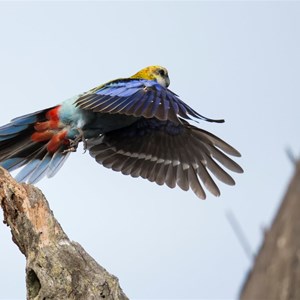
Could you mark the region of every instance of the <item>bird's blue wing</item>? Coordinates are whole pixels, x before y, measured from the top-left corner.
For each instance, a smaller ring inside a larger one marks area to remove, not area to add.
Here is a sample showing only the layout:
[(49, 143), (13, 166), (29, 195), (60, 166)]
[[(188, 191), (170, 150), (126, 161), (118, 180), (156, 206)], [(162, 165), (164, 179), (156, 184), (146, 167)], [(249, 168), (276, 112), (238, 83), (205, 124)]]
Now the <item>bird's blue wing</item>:
[(169, 120), (178, 123), (180, 118), (188, 120), (192, 117), (212, 122), (223, 122), (223, 120), (215, 120), (204, 117), (198, 113), (189, 106), (179, 99), (177, 95), (168, 89), (162, 86), (155, 81), (139, 79), (120, 79), (108, 83), (99, 88), (94, 89), (78, 98), (75, 103), (79, 108), (96, 112), (115, 114), (123, 114), (137, 117), (156, 118), (162, 121)]

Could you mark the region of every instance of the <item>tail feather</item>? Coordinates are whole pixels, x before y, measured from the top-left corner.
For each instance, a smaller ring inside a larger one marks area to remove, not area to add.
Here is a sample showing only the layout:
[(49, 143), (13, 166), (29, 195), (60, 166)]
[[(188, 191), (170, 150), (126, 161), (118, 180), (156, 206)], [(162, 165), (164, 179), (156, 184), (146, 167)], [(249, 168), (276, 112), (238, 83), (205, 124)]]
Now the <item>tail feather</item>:
[(47, 170), (47, 169), (52, 157), (48, 154), (47, 153), (44, 157), (38, 164), (31, 173), (29, 178), (30, 182), (34, 184), (34, 183), (38, 182), (41, 178), (43, 178)]
[[(16, 137), (10, 145), (4, 145), (5, 148), (2, 152), (0, 149), (0, 159), (1, 161), (14, 157), (21, 157), (24, 159), (30, 156), (38, 150), (39, 150), (41, 145), (38, 145), (37, 143), (30, 140), (30, 135), (27, 135), (22, 138), (22, 136), (18, 137)], [(0, 144), (1, 149), (3, 145), (0, 142)]]
[(4, 168), (8, 170), (13, 171), (23, 166), (24, 164), (24, 159), (22, 158), (11, 158), (6, 160), (2, 163), (0, 163), (0, 165)]
[(45, 116), (46, 112), (57, 107), (58, 106), (55, 106), (50, 108), (34, 112), (35, 113), (32, 113), (20, 116), (13, 119), (12, 118), (10, 125), (11, 123), (14, 125), (24, 125), (33, 124), (36, 122), (45, 120)]
[(63, 153), (64, 148), (58, 150), (53, 156), (48, 168), (47, 173), (47, 177), (50, 178), (56, 175), (56, 174), (60, 169), (63, 165), (64, 163), (71, 153), (72, 152)]
[(27, 128), (27, 125), (21, 125), (7, 124), (0, 128), (0, 135), (3, 140), (11, 138), (11, 136)]
[[(10, 171), (22, 168), (16, 177), (18, 181), (33, 183), (37, 182), (45, 176), (51, 177), (54, 176), (66, 160), (70, 153), (65, 151), (69, 145), (69, 140), (60, 141), (57, 147), (53, 148), (53, 139), (57, 134), (61, 134), (61, 128), (46, 127), (51, 122), (54, 110), (58, 112), (58, 106), (43, 110), (13, 119), (9, 124), (0, 127), (0, 165)], [(49, 135), (49, 139), (36, 140), (37, 127), (40, 134)], [(41, 127), (45, 131), (40, 131)], [(47, 147), (51, 144), (51, 147)]]
[(34, 183), (29, 180), (28, 180), (33, 171), (38, 167), (40, 161), (38, 160), (33, 160), (26, 164), (26, 165), (17, 175), (16, 177), (15, 177), (17, 181), (21, 182), (25, 182), (27, 181), (32, 183)]

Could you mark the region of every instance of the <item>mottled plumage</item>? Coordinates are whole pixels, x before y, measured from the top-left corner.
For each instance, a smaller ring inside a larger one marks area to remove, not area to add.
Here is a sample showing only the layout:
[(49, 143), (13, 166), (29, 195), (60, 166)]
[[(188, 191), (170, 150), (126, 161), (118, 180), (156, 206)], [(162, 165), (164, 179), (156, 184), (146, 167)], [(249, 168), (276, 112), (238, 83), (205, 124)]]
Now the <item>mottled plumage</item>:
[(243, 173), (242, 168), (228, 156), (240, 156), (239, 152), (222, 140), (210, 133), (190, 124), (190, 119), (221, 123), (225, 121), (206, 118), (181, 101), (177, 95), (168, 89), (170, 83), (167, 70), (159, 66), (151, 66), (141, 70), (130, 78), (118, 79), (97, 87), (83, 94), (65, 101), (59, 105), (14, 119), (8, 124), (0, 127), (0, 165), (11, 171), (23, 167), (16, 178), (20, 181), (35, 183), (45, 176), (51, 177), (55, 175), (71, 152), (76, 151), (78, 144), (82, 141), (96, 161), (106, 167), (133, 177), (141, 177), (161, 185), (165, 184), (173, 189), (177, 185), (184, 190), (191, 188), (198, 197), (204, 199), (206, 195), (202, 185), (214, 195), (220, 195), (220, 191), (211, 174), (224, 183), (231, 185), (235, 184), (234, 180), (220, 165), (234, 172)]

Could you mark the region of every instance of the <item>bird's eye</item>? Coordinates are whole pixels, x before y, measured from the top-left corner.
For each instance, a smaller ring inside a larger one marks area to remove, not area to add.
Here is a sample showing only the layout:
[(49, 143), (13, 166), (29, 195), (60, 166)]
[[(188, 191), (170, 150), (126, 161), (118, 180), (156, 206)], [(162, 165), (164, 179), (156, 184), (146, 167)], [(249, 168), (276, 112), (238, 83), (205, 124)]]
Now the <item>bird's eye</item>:
[(162, 69), (161, 69), (158, 71), (159, 75), (163, 76), (161, 77), (165, 76), (165, 71)]

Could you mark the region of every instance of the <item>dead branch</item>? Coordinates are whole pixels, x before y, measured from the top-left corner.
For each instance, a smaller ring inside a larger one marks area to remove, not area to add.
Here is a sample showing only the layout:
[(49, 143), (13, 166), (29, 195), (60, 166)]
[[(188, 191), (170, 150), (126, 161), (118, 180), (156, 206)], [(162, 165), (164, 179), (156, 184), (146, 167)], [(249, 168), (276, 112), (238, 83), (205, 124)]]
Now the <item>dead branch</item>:
[(109, 273), (102, 267), (77, 243), (69, 240), (60, 225), (54, 217), (53, 213), (50, 209), (47, 201), (41, 191), (32, 185), (20, 184), (15, 181), (6, 170), (0, 167), (0, 204), (4, 213), (4, 222), (10, 227), (13, 241), (19, 248), (26, 258), (26, 275), (27, 299), (32, 300), (45, 299), (85, 299), (128, 299), (120, 287), (117, 278)]

